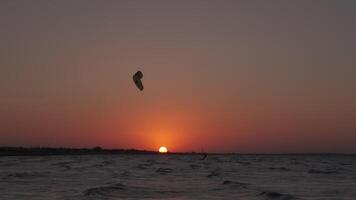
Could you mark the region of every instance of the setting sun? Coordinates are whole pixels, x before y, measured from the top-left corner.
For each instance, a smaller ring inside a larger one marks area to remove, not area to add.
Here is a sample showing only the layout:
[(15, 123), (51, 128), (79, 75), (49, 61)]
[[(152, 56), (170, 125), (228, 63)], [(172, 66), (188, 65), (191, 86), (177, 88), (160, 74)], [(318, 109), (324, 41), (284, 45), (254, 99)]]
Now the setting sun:
[(168, 151), (166, 147), (163, 146), (159, 148), (159, 152), (162, 153), (167, 153)]

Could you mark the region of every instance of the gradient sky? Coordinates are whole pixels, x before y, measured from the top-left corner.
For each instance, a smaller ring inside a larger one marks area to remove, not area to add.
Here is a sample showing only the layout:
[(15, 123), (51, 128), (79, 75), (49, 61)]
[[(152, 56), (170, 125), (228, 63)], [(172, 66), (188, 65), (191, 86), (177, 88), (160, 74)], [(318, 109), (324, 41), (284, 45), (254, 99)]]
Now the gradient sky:
[[(308, 1), (164, 1), (88, 1), (58, 1), (38, 0), (34, 1), (0, 0), (0, 146), (103, 147), (110, 148), (131, 148), (157, 150), (162, 144), (172, 151), (199, 151), (251, 153), (290, 153), (317, 152), (356, 153), (356, 1), (330, 1), (324, 0)], [(132, 82), (132, 75), (138, 70), (143, 70), (145, 91), (139, 92)]]

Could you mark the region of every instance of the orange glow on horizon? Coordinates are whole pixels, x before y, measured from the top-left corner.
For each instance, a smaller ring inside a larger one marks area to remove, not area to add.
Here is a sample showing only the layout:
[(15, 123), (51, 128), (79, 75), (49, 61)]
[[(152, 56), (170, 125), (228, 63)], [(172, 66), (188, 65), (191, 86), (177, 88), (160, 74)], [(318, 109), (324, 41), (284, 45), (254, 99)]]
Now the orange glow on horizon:
[(138, 149), (155, 150), (157, 151), (162, 145), (169, 146), (171, 151), (189, 151), (193, 150), (197, 151), (200, 149), (193, 149), (189, 146), (201, 146), (201, 145), (196, 138), (196, 134), (198, 131), (199, 123), (197, 119), (200, 119), (200, 112), (192, 112), (185, 110), (174, 109), (171, 107), (167, 109), (150, 108), (150, 104), (146, 103), (147, 108), (133, 108), (140, 110), (126, 114), (126, 120), (119, 125), (123, 125), (127, 128), (120, 132), (121, 138), (118, 138), (117, 141), (125, 140), (125, 143)]

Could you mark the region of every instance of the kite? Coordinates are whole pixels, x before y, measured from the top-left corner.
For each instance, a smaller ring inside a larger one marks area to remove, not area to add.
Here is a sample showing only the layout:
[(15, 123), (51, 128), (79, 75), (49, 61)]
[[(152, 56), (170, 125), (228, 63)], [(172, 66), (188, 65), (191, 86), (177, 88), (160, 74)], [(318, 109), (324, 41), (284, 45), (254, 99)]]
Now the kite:
[(133, 80), (138, 89), (141, 91), (144, 89), (143, 84), (141, 80), (143, 77), (143, 73), (141, 71), (137, 71), (133, 76)]

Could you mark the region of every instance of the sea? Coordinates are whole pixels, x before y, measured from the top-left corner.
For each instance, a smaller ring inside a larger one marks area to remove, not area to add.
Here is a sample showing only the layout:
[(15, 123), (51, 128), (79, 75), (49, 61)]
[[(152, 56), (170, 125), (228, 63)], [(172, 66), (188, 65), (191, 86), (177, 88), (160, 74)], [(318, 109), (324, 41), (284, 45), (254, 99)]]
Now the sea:
[(334, 200), (356, 200), (356, 156), (352, 155), (241, 155), (237, 154), (225, 155), (210, 155), (205, 159), (199, 154), (182, 155), (168, 154), (151, 154), (147, 155), (133, 154), (120, 154), (116, 155), (81, 155), (49, 156), (6, 156), (0, 157), (0, 200), (95, 200), (142, 199), (151, 200), (156, 199), (179, 200), (202, 199), (207, 200), (211, 199), (272, 200), (287, 200), (298, 199), (321, 200), (327, 199)]

